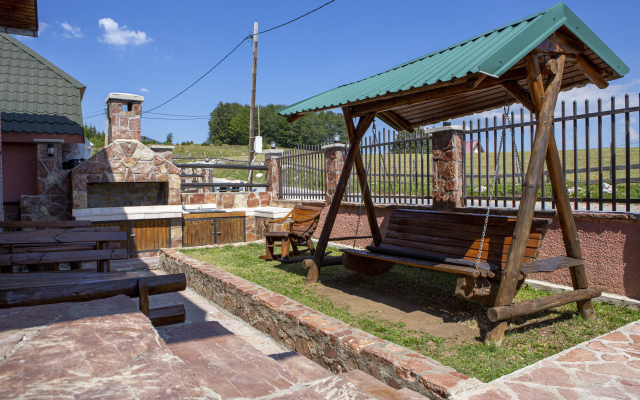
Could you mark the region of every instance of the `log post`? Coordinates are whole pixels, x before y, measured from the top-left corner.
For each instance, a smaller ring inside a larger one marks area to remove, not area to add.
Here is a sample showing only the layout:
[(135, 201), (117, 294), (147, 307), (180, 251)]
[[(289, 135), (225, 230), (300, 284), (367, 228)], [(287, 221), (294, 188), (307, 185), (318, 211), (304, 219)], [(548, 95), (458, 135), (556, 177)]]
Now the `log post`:
[(331, 202), (316, 249), (313, 260), (307, 263), (309, 270), (306, 281), (307, 284), (317, 283), (319, 278), (319, 274), (327, 244), (345, 191), (347, 186), (352, 167), (359, 152), (360, 141), (375, 118), (375, 113), (371, 113), (363, 116), (359, 120), (357, 128), (355, 130), (354, 138), (351, 142), (345, 161), (344, 167), (341, 173), (336, 190)]
[[(560, 89), (564, 70), (565, 56), (561, 54), (558, 58), (558, 71), (553, 77), (544, 94), (541, 110), (537, 123), (536, 134), (531, 153), (531, 157), (523, 184), (522, 195), (512, 242), (496, 299), (495, 307), (511, 305), (516, 289), (532, 222), (548, 145), (553, 125), (553, 114)], [(485, 343), (501, 344), (508, 323), (503, 321), (492, 325), (485, 338)]]

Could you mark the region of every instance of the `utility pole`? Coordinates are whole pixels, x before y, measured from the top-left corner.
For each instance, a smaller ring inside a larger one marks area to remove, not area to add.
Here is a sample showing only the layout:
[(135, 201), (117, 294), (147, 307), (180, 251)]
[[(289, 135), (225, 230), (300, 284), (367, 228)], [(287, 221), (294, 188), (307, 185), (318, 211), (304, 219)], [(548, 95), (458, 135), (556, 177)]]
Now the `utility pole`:
[[(256, 89), (257, 67), (258, 36), (258, 23), (254, 21), (253, 50), (252, 73), (251, 95), (250, 108), (249, 154), (248, 164), (252, 165), (255, 151), (254, 147), (255, 137), (254, 133), (255, 123), (255, 109)], [(253, 183), (253, 171), (249, 169), (248, 179), (249, 183)]]

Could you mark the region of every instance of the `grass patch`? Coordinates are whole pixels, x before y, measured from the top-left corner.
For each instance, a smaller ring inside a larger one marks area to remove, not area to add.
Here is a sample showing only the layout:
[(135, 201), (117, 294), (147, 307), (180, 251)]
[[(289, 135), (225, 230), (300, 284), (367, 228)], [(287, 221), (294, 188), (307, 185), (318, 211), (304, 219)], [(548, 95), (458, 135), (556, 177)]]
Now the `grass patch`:
[[(304, 285), (306, 272), (300, 263), (292, 264), (259, 260), (258, 256), (264, 253), (264, 245), (254, 244), (249, 246), (183, 250), (185, 254), (214, 265), (268, 289), (286, 296), (314, 309), (365, 331), (433, 358), (463, 373), (487, 382), (512, 372), (585, 341), (606, 333), (640, 318), (640, 311), (599, 303), (594, 304), (597, 317), (594, 321), (583, 320), (576, 311), (574, 303), (513, 321), (501, 347), (488, 346), (480, 342), (480, 336), (471, 342), (450, 338), (438, 337), (419, 330), (408, 330), (404, 324), (392, 322), (373, 312), (357, 314), (350, 312), (349, 308), (336, 306), (328, 296), (315, 295), (313, 288)], [(323, 267), (321, 274), (322, 284), (331, 287), (345, 287), (362, 289), (372, 293), (401, 296), (411, 302), (414, 307), (441, 315), (446, 322), (463, 323), (476, 328), (478, 320), (487, 311), (477, 304), (454, 297), (455, 275), (398, 265), (384, 276), (371, 278), (347, 270), (340, 266)], [(546, 296), (547, 292), (525, 287), (516, 296), (515, 302)]]

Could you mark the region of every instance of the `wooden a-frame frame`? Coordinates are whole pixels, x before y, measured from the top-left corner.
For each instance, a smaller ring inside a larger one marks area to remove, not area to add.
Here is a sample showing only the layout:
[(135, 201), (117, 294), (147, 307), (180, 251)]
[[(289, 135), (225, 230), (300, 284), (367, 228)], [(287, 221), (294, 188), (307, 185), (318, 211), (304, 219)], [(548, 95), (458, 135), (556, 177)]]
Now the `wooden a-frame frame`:
[[(498, 345), (502, 342), (508, 319), (576, 301), (580, 314), (587, 319), (596, 317), (590, 300), (598, 290), (589, 289), (584, 264), (570, 268), (574, 291), (553, 295), (512, 306), (523, 261), (526, 244), (533, 219), (543, 168), (546, 161), (564, 240), (567, 256), (574, 259), (583, 260), (576, 227), (570, 205), (568, 192), (553, 133), (553, 115), (561, 85), (567, 56), (561, 52), (544, 66), (548, 80), (545, 88), (537, 54), (533, 52), (526, 56), (526, 73), (531, 94), (514, 80), (501, 80), (500, 85), (536, 115), (537, 126), (529, 164), (523, 184), (523, 190), (513, 239), (495, 304), (487, 313), (492, 323), (484, 341)], [(342, 107), (350, 141), (350, 145), (341, 175), (326, 218), (313, 260), (305, 260), (309, 270), (306, 283), (318, 283), (320, 269), (323, 265), (325, 252), (336, 217), (354, 164), (363, 196), (363, 200), (374, 243), (377, 247), (381, 241), (381, 235), (376, 219), (373, 203), (359, 149), (362, 138), (376, 116), (375, 110), (359, 117), (358, 126), (354, 127), (351, 107)], [(600, 84), (598, 77), (585, 73), (592, 82)], [(389, 119), (388, 114), (384, 114), (385, 119)]]

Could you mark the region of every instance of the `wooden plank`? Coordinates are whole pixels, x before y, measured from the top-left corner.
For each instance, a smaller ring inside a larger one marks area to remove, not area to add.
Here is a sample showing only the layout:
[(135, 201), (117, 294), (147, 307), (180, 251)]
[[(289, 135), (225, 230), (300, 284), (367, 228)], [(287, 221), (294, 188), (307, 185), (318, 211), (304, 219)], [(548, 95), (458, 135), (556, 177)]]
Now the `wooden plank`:
[[(81, 302), (107, 298), (123, 294), (132, 297), (139, 297), (138, 283), (139, 277), (116, 279), (108, 279), (110, 274), (100, 274), (108, 278), (103, 280), (88, 282), (81, 282), (57, 284), (53, 282), (45, 286), (17, 286), (13, 288), (5, 288), (0, 293), (0, 308), (22, 307), (67, 302)], [(146, 277), (149, 295), (154, 295), (184, 290), (186, 289), (186, 278), (184, 273)], [(70, 275), (75, 276), (81, 276), (85, 274), (60, 274), (60, 276)]]
[(395, 262), (401, 264), (450, 273), (478, 277), (484, 275), (488, 277), (493, 277), (496, 275), (491, 272), (477, 269), (470, 267), (459, 266), (426, 261), (394, 256), (390, 256), (376, 253), (351, 249), (341, 249), (341, 251), (347, 253), (368, 258)]
[(527, 274), (539, 272), (552, 272), (557, 269), (575, 267), (583, 265), (585, 264), (582, 260), (570, 258), (565, 256), (558, 256), (554, 257), (523, 263), (521, 268), (521, 272)]
[(19, 254), (23, 253), (44, 252), (76, 251), (95, 250), (95, 242), (90, 244), (70, 245), (61, 245), (39, 246), (35, 247), (33, 246), (21, 245), (22, 247), (15, 247), (12, 253), (5, 252), (2, 254)]
[[(463, 224), (468, 224), (483, 225), (485, 220), (486, 216), (481, 214), (441, 212), (424, 210), (419, 210), (397, 209), (392, 214), (391, 218), (397, 217), (444, 222), (453, 222)], [(515, 226), (516, 217), (496, 215), (490, 215), (489, 219), (490, 225), (497, 226), (511, 227)], [(533, 229), (543, 228), (552, 220), (549, 218), (534, 218), (532, 225)]]
[(0, 233), (0, 244), (52, 244), (71, 243), (87, 241), (113, 241), (126, 240), (126, 233), (117, 231), (103, 232), (50, 232), (45, 230), (32, 232), (27, 231), (11, 232), (4, 232)]
[[(473, 250), (468, 250), (456, 248), (423, 244), (415, 242), (399, 241), (389, 240), (389, 242), (382, 243), (380, 247), (394, 250), (415, 252), (414, 253), (427, 255), (434, 254), (441, 256), (456, 258), (461, 258), (472, 261), (476, 261), (478, 252)], [(499, 253), (483, 252), (480, 258), (481, 261), (485, 261), (503, 267), (509, 255)], [(527, 262), (533, 260), (533, 258), (528, 256), (523, 259)]]
[[(543, 97), (544, 101), (538, 119), (535, 137), (528, 166), (527, 173), (522, 185), (523, 189), (514, 234), (515, 238), (511, 245), (510, 251), (496, 299), (496, 306), (507, 306), (511, 304), (514, 296), (520, 275), (520, 269), (523, 262), (527, 239), (530, 232), (539, 188), (548, 145), (553, 125), (553, 114), (562, 80), (562, 75), (564, 70), (565, 56), (561, 54), (558, 58), (558, 72), (552, 79)], [(489, 330), (485, 338), (486, 343), (501, 344), (506, 328), (506, 323), (502, 323)], [(541, 81), (540, 74), (534, 79)], [(535, 104), (537, 100), (533, 98)]]
[(64, 220), (62, 221), (0, 221), (0, 228), (6, 229), (13, 228), (13, 229), (20, 228), (30, 229), (47, 228), (70, 228), (91, 227), (91, 221), (85, 220)]
[(83, 269), (78, 271), (70, 271), (68, 270), (48, 272), (11, 274), (0, 277), (0, 292), (22, 287), (31, 287), (48, 286), (58, 284), (64, 284), (88, 282), (101, 282), (107, 280), (116, 280), (125, 278), (144, 277), (140, 272), (113, 272), (108, 274), (98, 273), (96, 269)]
[(392, 121), (403, 130), (407, 132), (412, 132), (414, 129), (409, 122), (394, 112), (392, 111), (388, 111), (381, 113), (385, 116)]
[(94, 222), (91, 224), (93, 228), (102, 230), (106, 230), (108, 229), (118, 231), (125, 232), (126, 236), (125, 240), (118, 241), (122, 249), (129, 251), (130, 246), (129, 243), (129, 221), (114, 221), (112, 222)]
[(212, 212), (210, 213), (200, 213), (184, 214), (183, 217), (185, 219), (203, 219), (209, 218), (232, 217), (243, 217), (247, 216), (245, 212)]
[(90, 261), (116, 259), (124, 259), (128, 258), (126, 250), (118, 249), (104, 249), (100, 250), (76, 251), (67, 252), (39, 253), (7, 254), (0, 255), (0, 266), (15, 265), (26, 265), (52, 263), (79, 261)]
[(186, 318), (186, 314), (185, 309), (183, 304), (179, 304), (171, 306), (152, 309), (150, 309), (148, 317), (154, 327), (158, 327), (163, 326), (176, 324), (185, 322)]
[[(479, 229), (474, 232), (462, 229), (458, 231), (452, 230), (443, 230), (430, 227), (418, 226), (397, 225), (390, 223), (387, 228), (387, 235), (391, 232), (406, 233), (446, 238), (466, 240), (475, 243), (479, 241), (483, 230)], [(508, 235), (498, 235), (489, 231), (489, 227), (487, 227), (487, 234), (485, 238), (485, 242), (493, 242), (502, 243), (506, 245), (510, 245), (512, 241), (512, 232)], [(541, 243), (541, 235), (537, 233), (531, 234), (527, 243), (527, 247), (532, 248), (538, 248)]]
[(589, 300), (598, 297), (602, 294), (602, 290), (595, 288), (585, 288), (552, 295), (532, 300), (525, 301), (506, 306), (493, 307), (488, 310), (488, 317), (491, 322), (503, 321), (514, 318), (529, 315), (555, 307), (574, 302)]
[[(465, 231), (471, 233), (483, 232), (483, 225), (475, 225), (473, 224), (465, 225), (458, 223), (453, 223), (434, 221), (404, 218), (391, 218), (390, 224), (402, 225), (416, 227), (423, 227), (432, 229), (436, 229), (456, 231)], [(491, 235), (508, 236), (513, 236), (513, 229), (509, 227), (504, 227), (489, 225), (487, 231), (491, 230)], [(541, 233), (538, 232), (534, 232), (529, 234), (535, 236), (532, 237), (542, 237)]]

